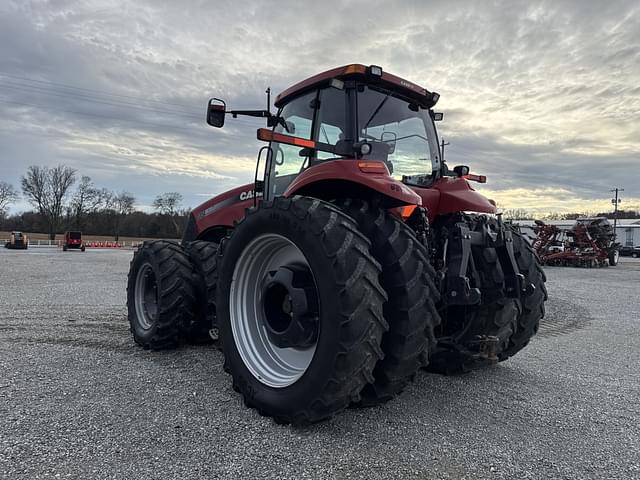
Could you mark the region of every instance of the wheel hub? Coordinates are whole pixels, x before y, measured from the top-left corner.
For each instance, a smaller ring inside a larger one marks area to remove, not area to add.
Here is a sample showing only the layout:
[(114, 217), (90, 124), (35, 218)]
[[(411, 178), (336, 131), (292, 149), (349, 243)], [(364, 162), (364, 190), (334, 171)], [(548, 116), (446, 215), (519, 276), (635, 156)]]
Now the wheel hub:
[(320, 334), (319, 296), (309, 263), (298, 247), (288, 239), (275, 233), (265, 233), (255, 238), (246, 245), (236, 262), (229, 294), (229, 317), (235, 345), (247, 369), (262, 383), (274, 388), (283, 388), (293, 384), (303, 375), (312, 362)]
[(262, 298), (265, 326), (270, 340), (277, 346), (281, 348), (293, 347), (298, 348), (305, 348), (314, 344), (317, 338), (318, 308), (318, 301), (312, 276), (307, 267), (295, 265), (287, 265), (267, 273), (264, 278), (262, 290)]

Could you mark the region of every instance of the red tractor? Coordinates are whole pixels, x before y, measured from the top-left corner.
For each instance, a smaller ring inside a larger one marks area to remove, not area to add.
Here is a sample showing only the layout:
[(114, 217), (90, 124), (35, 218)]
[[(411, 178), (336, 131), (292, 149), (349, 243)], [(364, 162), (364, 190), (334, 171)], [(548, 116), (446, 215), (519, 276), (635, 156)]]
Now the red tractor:
[(209, 100), (207, 123), (222, 128), (226, 114), (265, 117), (268, 128), (257, 129), (257, 139), (267, 142), (258, 155), (255, 181), (212, 198), (192, 211), (181, 243), (168, 241), (147, 241), (133, 257), (128, 282), (128, 313), (135, 342), (149, 349), (171, 348), (184, 340), (205, 340), (210, 332), (220, 334), (226, 369), (247, 405), (284, 423), (305, 423), (326, 419), (350, 404), (373, 405), (392, 399), (411, 381), (421, 366), (435, 372), (454, 373), (508, 359), (528, 344), (544, 314), (545, 277), (534, 251), (522, 236), (503, 223), (494, 203), (475, 191), (468, 181), (485, 182), (485, 177), (470, 174), (467, 166), (448, 167), (443, 160), (434, 122), (443, 117), (433, 109), (440, 95), (375, 67), (355, 64), (337, 68), (307, 79), (282, 92), (275, 101), (276, 115), (267, 110), (228, 110), (222, 100)]
[(66, 250), (72, 249), (81, 250), (83, 253), (85, 250), (85, 246), (82, 240), (82, 233), (78, 231), (66, 231), (64, 235), (63, 251), (68, 251)]

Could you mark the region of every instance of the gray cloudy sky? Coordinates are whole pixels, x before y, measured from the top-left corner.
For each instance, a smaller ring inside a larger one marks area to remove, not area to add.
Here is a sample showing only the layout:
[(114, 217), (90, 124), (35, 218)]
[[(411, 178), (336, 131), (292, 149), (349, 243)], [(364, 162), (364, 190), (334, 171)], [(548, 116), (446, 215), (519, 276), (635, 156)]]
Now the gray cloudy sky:
[(224, 97), (231, 108), (263, 108), (265, 86), (277, 92), (310, 75), (346, 63), (374, 64), (442, 94), (438, 108), (446, 113), (440, 132), (451, 144), (446, 155), (452, 164), (469, 164), (474, 171), (490, 176), (485, 191), (503, 206), (545, 210), (600, 210), (610, 208), (610, 187), (625, 187), (623, 206), (640, 208), (640, 10), (638, 1), (461, 2), (453, 1), (253, 1), (4, 1), (0, 3), (0, 179), (17, 185), (28, 164), (66, 164), (91, 177), (98, 186), (134, 192), (142, 209), (163, 191), (181, 191), (187, 205), (194, 206), (211, 195), (252, 180), (258, 146), (254, 130), (264, 123), (246, 118), (228, 122), (222, 131), (204, 125), (206, 99), (214, 95)]

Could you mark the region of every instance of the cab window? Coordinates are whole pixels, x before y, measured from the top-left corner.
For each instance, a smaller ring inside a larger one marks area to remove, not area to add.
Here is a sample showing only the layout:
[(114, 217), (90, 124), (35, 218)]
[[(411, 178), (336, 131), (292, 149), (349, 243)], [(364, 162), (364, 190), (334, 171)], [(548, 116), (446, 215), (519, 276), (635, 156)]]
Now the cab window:
[[(294, 99), (282, 108), (280, 115), (283, 121), (275, 127), (274, 132), (311, 140), (314, 114), (316, 109), (317, 90)], [(282, 194), (303, 168), (307, 159), (300, 155), (301, 147), (275, 142), (271, 142), (273, 157), (270, 190), (270, 195), (278, 195)]]
[[(315, 140), (319, 142), (335, 146), (339, 141), (344, 139), (346, 128), (346, 95), (343, 89), (329, 87), (320, 91), (319, 98), (319, 104), (317, 122), (317, 131)], [(315, 160), (324, 160), (332, 158), (337, 158), (335, 154), (318, 150), (316, 154)]]

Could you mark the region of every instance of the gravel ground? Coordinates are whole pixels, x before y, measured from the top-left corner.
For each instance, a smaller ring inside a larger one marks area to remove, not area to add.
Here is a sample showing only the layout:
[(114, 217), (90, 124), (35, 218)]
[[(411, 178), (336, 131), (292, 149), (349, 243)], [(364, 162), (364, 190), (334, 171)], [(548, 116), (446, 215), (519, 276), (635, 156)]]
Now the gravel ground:
[(422, 373), (398, 399), (376, 408), (347, 410), (332, 420), (307, 428), (282, 427), (244, 407), (222, 368), (222, 354), (212, 347), (186, 347), (174, 352), (146, 352), (135, 346), (128, 332), (125, 305), (125, 282), (131, 251), (62, 252), (44, 248), (0, 253), (0, 479), (66, 478), (91, 479), (266, 478), (496, 478), (608, 478), (625, 479), (640, 478), (640, 389), (638, 328), (640, 324), (640, 262), (625, 258), (617, 268), (596, 269), (548, 268), (549, 312), (535, 341), (516, 357), (496, 367), (453, 378)]

